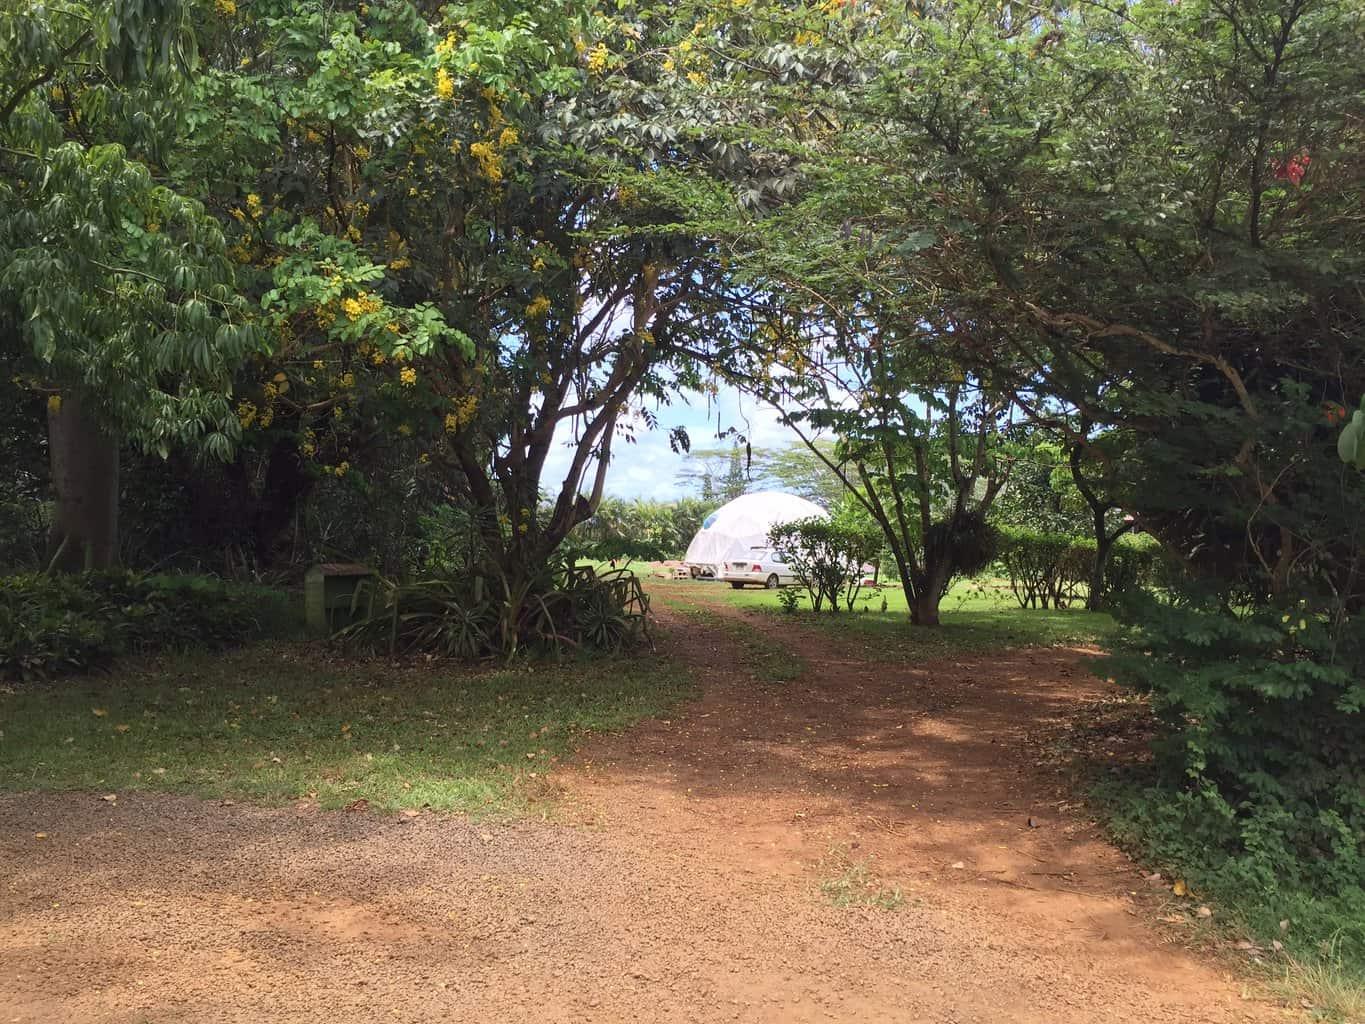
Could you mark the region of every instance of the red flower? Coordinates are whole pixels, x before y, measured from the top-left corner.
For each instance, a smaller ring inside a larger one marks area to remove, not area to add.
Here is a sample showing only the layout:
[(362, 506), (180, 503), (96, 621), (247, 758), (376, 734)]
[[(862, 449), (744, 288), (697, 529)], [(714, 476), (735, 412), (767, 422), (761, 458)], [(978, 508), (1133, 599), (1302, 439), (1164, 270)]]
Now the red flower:
[(1280, 180), (1286, 180), (1296, 186), (1301, 183), (1308, 169), (1310, 162), (1310, 157), (1306, 151), (1301, 151), (1287, 160), (1281, 161), (1272, 161), (1271, 168), (1274, 177)]

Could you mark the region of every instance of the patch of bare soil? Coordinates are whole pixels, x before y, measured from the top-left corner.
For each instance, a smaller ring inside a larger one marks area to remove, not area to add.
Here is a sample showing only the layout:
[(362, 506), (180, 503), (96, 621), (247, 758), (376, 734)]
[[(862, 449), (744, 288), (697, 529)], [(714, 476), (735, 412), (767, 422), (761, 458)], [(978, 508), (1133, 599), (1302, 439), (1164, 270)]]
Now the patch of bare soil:
[[(1284, 1018), (1208, 964), (1166, 943), (1152, 927), (1139, 873), (1067, 801), (1061, 779), (1039, 759), (1040, 746), (1105, 690), (1086, 673), (1081, 651), (1029, 651), (903, 668), (870, 662), (810, 634), (786, 636), (810, 664), (802, 680), (782, 687), (752, 681), (726, 637), (666, 621), (675, 655), (697, 666), (705, 694), (675, 717), (592, 742), (558, 777), (566, 822), (495, 825), (428, 813), (415, 818), (213, 804), (171, 796), (21, 795), (0, 798), (0, 1022), (571, 1022), (1223, 1022)], [(856, 877), (894, 906), (834, 905), (819, 888), (837, 877)]]

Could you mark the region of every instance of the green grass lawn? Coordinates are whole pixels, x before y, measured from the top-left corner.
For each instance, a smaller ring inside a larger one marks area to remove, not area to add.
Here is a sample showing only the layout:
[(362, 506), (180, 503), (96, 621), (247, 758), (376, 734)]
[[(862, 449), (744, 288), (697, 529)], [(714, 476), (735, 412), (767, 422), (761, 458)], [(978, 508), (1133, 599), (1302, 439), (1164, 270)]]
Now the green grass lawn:
[(273, 803), (311, 797), (327, 808), (362, 799), (381, 809), (434, 808), (493, 814), (525, 812), (547, 770), (591, 733), (618, 730), (670, 707), (693, 691), (683, 669), (652, 655), (565, 663), (527, 663), (501, 670), (473, 669), (445, 663), (418, 666), (337, 659), (319, 645), (279, 643), (214, 655), (164, 657), (126, 663), (108, 675), (71, 678), (58, 683), (0, 689), (0, 790), (169, 790), (207, 797), (249, 797)]
[(685, 611), (724, 605), (785, 618), (792, 616), (827, 633), (832, 639), (856, 643), (862, 656), (875, 660), (896, 662), (955, 653), (984, 652), (1012, 647), (1103, 643), (1116, 626), (1108, 614), (1088, 612), (1082, 608), (1042, 610), (1020, 608), (1004, 582), (989, 579), (958, 582), (941, 603), (941, 626), (926, 630), (910, 625), (904, 593), (898, 586), (863, 590), (852, 611), (813, 613), (807, 605), (793, 614), (782, 611), (776, 592), (757, 588), (733, 589), (725, 584), (706, 581), (648, 581), (651, 592), (669, 606)]

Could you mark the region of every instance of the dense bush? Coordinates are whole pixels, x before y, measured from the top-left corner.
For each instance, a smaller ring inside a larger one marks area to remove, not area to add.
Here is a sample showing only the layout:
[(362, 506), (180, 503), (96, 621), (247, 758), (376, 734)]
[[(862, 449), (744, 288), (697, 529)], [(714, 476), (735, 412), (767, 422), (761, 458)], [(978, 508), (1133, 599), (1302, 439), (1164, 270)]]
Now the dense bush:
[(219, 648), (238, 643), (281, 619), (283, 596), (263, 589), (234, 586), (203, 577), (141, 575), (124, 571), (51, 576), (34, 574), (0, 578), (0, 676), (22, 680), (50, 677), (102, 667), (120, 655), (166, 649)]
[(1079, 596), (1088, 579), (1095, 546), (1081, 538), (1014, 527), (1001, 527), (998, 557), (999, 563), (1009, 578), (1011, 589), (1021, 608), (1063, 608)]
[(1232, 893), (1241, 888), (1267, 893), (1272, 907), (1280, 893), (1332, 894), (1338, 912), (1348, 907), (1337, 940), (1354, 944), (1353, 956), (1365, 959), (1365, 619), (1337, 619), (1301, 601), (1287, 606), (1238, 607), (1223, 594), (1206, 594), (1169, 601), (1136, 592), (1128, 597), (1123, 646), (1104, 666), (1122, 684), (1149, 695), (1161, 728), (1154, 749), (1167, 796), (1148, 801), (1134, 820), (1146, 844), (1197, 873), (1203, 864), (1207, 882)]
[(812, 517), (775, 526), (770, 531), (768, 539), (773, 548), (782, 553), (782, 557), (808, 595), (813, 609), (819, 611), (826, 606), (831, 613), (837, 613), (841, 607), (851, 609), (860, 590), (864, 565), (879, 554), (882, 541), (881, 533), (863, 524), (836, 518)]
[[(1064, 608), (1087, 597), (1097, 548), (1094, 539), (1006, 526), (1000, 528), (998, 563), (1009, 578), (1011, 589), (1021, 608)], [(1143, 536), (1123, 536), (1114, 543), (1105, 564), (1104, 579), (1105, 601), (1140, 586), (1149, 586), (1156, 582), (1160, 554), (1156, 540)]]
[(410, 654), (422, 653), (470, 659), (498, 656), (510, 657), (523, 650), (553, 653), (581, 649), (618, 652), (647, 636), (649, 600), (636, 574), (626, 569), (599, 572), (591, 565), (577, 565), (572, 557), (566, 557), (539, 579), (517, 589), (510, 586), (504, 575), (487, 566), (407, 584), (382, 583), (361, 588), (355, 600), (363, 618), (338, 632), (337, 639), (347, 646), (378, 652)]

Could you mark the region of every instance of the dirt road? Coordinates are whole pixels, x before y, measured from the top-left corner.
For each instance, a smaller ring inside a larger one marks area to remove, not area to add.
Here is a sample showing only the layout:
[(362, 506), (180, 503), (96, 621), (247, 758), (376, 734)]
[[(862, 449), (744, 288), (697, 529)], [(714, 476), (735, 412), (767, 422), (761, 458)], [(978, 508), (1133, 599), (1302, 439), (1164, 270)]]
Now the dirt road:
[(906, 667), (877, 664), (811, 633), (787, 636), (809, 665), (802, 679), (781, 687), (752, 680), (724, 631), (674, 623), (670, 642), (704, 679), (704, 696), (669, 719), (594, 741), (560, 775), (559, 821), (492, 825), (428, 813), (414, 818), (300, 808), (270, 809), (155, 796), (23, 795), (0, 797), (0, 1022), (214, 1022), (854, 1022), (1214, 1022), (1284, 1020), (1284, 1011), (1250, 998), (1221, 969), (1163, 940), (1139, 874), (1067, 801), (1060, 779), (1038, 756), (1061, 722), (1104, 695), (1076, 651), (1029, 651)]

